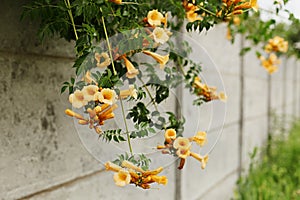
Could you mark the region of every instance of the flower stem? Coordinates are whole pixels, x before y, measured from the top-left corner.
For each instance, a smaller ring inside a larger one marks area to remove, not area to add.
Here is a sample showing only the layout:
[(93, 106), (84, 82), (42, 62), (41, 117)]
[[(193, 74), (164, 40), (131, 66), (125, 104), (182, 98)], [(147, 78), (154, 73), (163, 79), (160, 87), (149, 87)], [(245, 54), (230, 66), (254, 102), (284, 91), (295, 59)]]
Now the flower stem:
[[(111, 61), (114, 75), (117, 75), (117, 73), (115, 69), (114, 62), (114, 60), (112, 54), (110, 43), (108, 36), (106, 27), (105, 22), (103, 15), (102, 15), (101, 19), (102, 18), (103, 27), (105, 35), (108, 48), (109, 54)], [(101, 13), (102, 12), (102, 8), (100, 8)]]
[(121, 106), (123, 119), (124, 121), (126, 131), (128, 146), (129, 146), (129, 150), (131, 154), (131, 156), (133, 156), (133, 152), (132, 148), (131, 141), (130, 137), (127, 123), (125, 113), (123, 102), (121, 96), (119, 96)]
[(65, 0), (65, 4), (68, 9), (68, 13), (71, 21), (75, 36), (76, 40), (78, 40), (78, 37), (75, 24), (74, 21), (73, 15), (71, 9), (70, 1), (69, 0)]
[(209, 10), (201, 6), (198, 6), (198, 8), (214, 16), (216, 16), (216, 14)]
[(143, 86), (146, 90), (146, 91), (148, 94), (151, 100), (151, 102), (152, 102), (154, 106), (156, 111), (159, 112), (158, 109), (158, 108), (155, 101), (148, 88), (144, 82), (141, 78), (138, 79), (142, 82)]
[[(121, 96), (119, 96), (122, 112), (123, 119), (125, 126), (127, 138), (127, 142), (128, 142), (129, 149), (131, 156), (133, 155), (132, 144), (131, 146), (131, 141), (130, 137), (127, 123), (125, 113), (123, 102)], [(114, 75), (117, 75), (114, 64), (114, 60), (112, 54), (110, 43), (108, 36), (106, 27), (103, 15), (101, 18), (102, 18), (103, 27), (105, 35), (108, 48), (109, 54), (111, 61)], [(101, 13), (102, 12), (102, 8), (100, 8)]]

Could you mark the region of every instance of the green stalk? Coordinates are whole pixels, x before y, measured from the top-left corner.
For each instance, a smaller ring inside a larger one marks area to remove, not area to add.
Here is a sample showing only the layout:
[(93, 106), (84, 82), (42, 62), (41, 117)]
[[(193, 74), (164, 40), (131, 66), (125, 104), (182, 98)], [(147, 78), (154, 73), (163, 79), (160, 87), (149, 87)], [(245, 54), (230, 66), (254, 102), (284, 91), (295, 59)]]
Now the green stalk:
[(130, 137), (127, 123), (126, 119), (125, 112), (122, 99), (121, 100), (121, 96), (119, 96), (121, 106), (122, 112), (122, 114), (126, 130), (127, 141), (128, 143), (129, 148), (131, 155), (132, 156), (133, 156), (133, 152), (132, 148), (131, 141)]
[[(128, 144), (131, 156), (133, 155), (133, 153), (129, 131), (126, 119), (124, 107), (123, 102), (121, 96), (119, 96), (122, 112), (123, 119), (125, 126), (126, 131), (127, 139)], [(105, 33), (106, 41), (108, 46), (109, 54), (111, 61), (114, 75), (117, 75), (114, 64), (114, 60), (112, 54), (110, 43), (108, 36), (106, 27), (103, 15), (102, 17), (102, 20), (104, 32)], [(102, 12), (102, 8), (100, 8), (101, 13)]]
[[(114, 75), (117, 75), (117, 73), (115, 69), (114, 62), (114, 60), (112, 54), (110, 43), (108, 36), (106, 27), (103, 15), (102, 14), (102, 19), (103, 27), (106, 39), (107, 44), (108, 46), (109, 54), (111, 61)], [(101, 13), (102, 12), (102, 8), (100, 8)]]
[(73, 15), (71, 9), (70, 1), (69, 0), (65, 0), (65, 4), (68, 9), (68, 13), (71, 21), (75, 36), (76, 40), (78, 40), (78, 37), (75, 24), (74, 21)]
[(211, 11), (206, 9), (206, 8), (199, 6), (198, 7), (198, 8), (214, 16), (216, 16), (216, 14)]
[(138, 79), (142, 82), (143, 86), (146, 90), (146, 91), (148, 94), (151, 100), (151, 102), (152, 102), (154, 106), (156, 111), (159, 112), (158, 109), (158, 108), (155, 101), (148, 88), (144, 82), (141, 78)]

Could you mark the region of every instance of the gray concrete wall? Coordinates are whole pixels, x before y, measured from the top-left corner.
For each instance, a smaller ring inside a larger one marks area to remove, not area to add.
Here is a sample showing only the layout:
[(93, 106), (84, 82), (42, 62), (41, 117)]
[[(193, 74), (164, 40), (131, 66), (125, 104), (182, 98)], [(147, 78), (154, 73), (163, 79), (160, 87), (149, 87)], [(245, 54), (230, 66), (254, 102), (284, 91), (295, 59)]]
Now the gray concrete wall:
[[(222, 135), (218, 143), (213, 149), (206, 169), (201, 171), (199, 162), (189, 159), (183, 171), (175, 175), (175, 165), (170, 165), (164, 173), (169, 177), (169, 185), (145, 191), (133, 187), (119, 188), (114, 186), (111, 173), (103, 172), (103, 166), (90, 155), (81, 143), (71, 120), (64, 113), (64, 109), (69, 106), (65, 95), (61, 96), (59, 92), (62, 82), (68, 79), (73, 73), (70, 69), (74, 60), (73, 45), (62, 40), (49, 40), (40, 44), (35, 35), (37, 26), (28, 21), (20, 22), (19, 19), (23, 3), (5, 0), (1, 3), (0, 12), (2, 16), (0, 20), (0, 108), (1, 112), (0, 119), (1, 132), (0, 137), (0, 199), (122, 199), (133, 199), (137, 198), (150, 199), (186, 200), (197, 199), (230, 199), (238, 176), (242, 169), (246, 169), (249, 162), (249, 154), (255, 146), (261, 147), (266, 141), (268, 130), (268, 76), (253, 53), (249, 53), (243, 58), (238, 57), (241, 46), (241, 38), (237, 38), (237, 42), (233, 46), (225, 39), (226, 33), (226, 27), (222, 25), (217, 27), (206, 34), (192, 34), (193, 38), (197, 40), (208, 52), (221, 75), (228, 98), (226, 105), (226, 114), (222, 103), (207, 104), (197, 111), (196, 116), (200, 115), (199, 129), (204, 129), (209, 132), (210, 148), (222, 129)], [(285, 59), (282, 63), (278, 72), (273, 75), (270, 80), (271, 86), (271, 109), (284, 119), (286, 129), (289, 128), (293, 117), (300, 117), (300, 64), (294, 59)], [(203, 70), (203, 75), (209, 84), (216, 85), (221, 88), (213, 70), (206, 65)], [(184, 92), (183, 101), (183, 112), (187, 113), (194, 108), (187, 102), (188, 94)], [(193, 122), (188, 120), (186, 127), (187, 133)], [(182, 179), (181, 184), (175, 183), (178, 178)], [(241, 80), (245, 81), (242, 89)], [(204, 116), (207, 112), (211, 118)]]

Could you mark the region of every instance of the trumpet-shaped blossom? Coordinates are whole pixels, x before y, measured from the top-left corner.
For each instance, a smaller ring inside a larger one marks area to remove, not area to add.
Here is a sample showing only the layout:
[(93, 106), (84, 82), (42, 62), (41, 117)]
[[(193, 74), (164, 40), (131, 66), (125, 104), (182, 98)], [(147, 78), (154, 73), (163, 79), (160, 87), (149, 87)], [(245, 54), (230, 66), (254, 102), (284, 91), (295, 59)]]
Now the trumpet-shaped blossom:
[(188, 138), (180, 137), (176, 138), (176, 139), (173, 144), (173, 147), (176, 149), (189, 149), (191, 146), (191, 144)]
[(190, 157), (190, 148), (178, 148), (177, 152), (176, 150), (176, 154), (177, 154), (179, 158), (186, 159), (189, 155)]
[(158, 43), (163, 44), (169, 40), (169, 36), (167, 31), (165, 29), (158, 27), (156, 27), (153, 31), (153, 37), (154, 41)]
[(192, 141), (196, 142), (196, 143), (202, 147), (203, 145), (207, 143), (207, 136), (206, 132), (199, 131), (193, 138), (192, 136)]
[(97, 62), (97, 67), (102, 68), (104, 68), (110, 65), (111, 64), (111, 60), (108, 54), (109, 53), (103, 52), (101, 54), (97, 53), (95, 53), (95, 58)]
[(130, 173), (126, 170), (123, 169), (114, 174), (114, 178), (113, 176), (116, 185), (119, 186), (123, 187), (124, 186), (129, 184), (131, 179)]
[(87, 105), (88, 101), (86, 100), (83, 92), (79, 90), (76, 90), (74, 93), (69, 95), (69, 101), (72, 105), (72, 106), (76, 108), (80, 108), (86, 105)]
[(135, 78), (137, 74), (138, 75), (139, 74), (139, 70), (137, 70), (134, 66), (126, 57), (127, 56), (125, 56), (120, 57), (124, 60), (125, 64), (125, 65), (127, 69), (126, 77), (130, 79), (133, 78)]
[(137, 99), (137, 91), (134, 86), (135, 85), (129, 85), (129, 89), (128, 90), (124, 90), (120, 91), (120, 97), (123, 99), (128, 97), (129, 96), (134, 97), (132, 98)]
[(87, 85), (89, 86), (84, 86), (82, 90), (82, 92), (84, 96), (85, 100), (90, 101), (94, 100), (94, 95), (98, 92), (99, 88), (98, 86), (94, 85)]
[(157, 10), (151, 10), (153, 11), (149, 11), (147, 16), (147, 20), (150, 25), (153, 26), (160, 26), (162, 21), (163, 20), (164, 20), (163, 14), (161, 13)]
[(116, 101), (116, 97), (117, 99), (116, 93), (115, 91), (108, 88), (105, 88), (101, 90), (101, 94), (100, 96), (99, 94), (99, 98), (101, 98), (101, 95), (102, 95), (103, 98), (104, 99), (99, 99), (100, 102), (111, 105), (115, 103)]
[(169, 54), (168, 54), (164, 56), (158, 54), (150, 51), (144, 50), (143, 53), (150, 56), (154, 59), (160, 64), (160, 68), (162, 69), (166, 66), (165, 65), (169, 60)]
[(164, 136), (165, 138), (166, 143), (170, 143), (174, 140), (176, 139), (176, 130), (174, 129), (167, 129), (165, 132)]

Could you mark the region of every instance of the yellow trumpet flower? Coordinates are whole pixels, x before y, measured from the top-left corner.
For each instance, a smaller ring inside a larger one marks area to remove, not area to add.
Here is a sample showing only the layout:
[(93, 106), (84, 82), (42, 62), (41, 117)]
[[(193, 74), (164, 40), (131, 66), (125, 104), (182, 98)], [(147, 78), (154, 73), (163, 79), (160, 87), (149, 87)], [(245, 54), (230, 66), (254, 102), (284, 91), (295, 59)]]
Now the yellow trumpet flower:
[(188, 148), (178, 148), (177, 152), (176, 150), (176, 154), (177, 154), (179, 158), (186, 159), (189, 155), (190, 157), (190, 147)]
[(139, 167), (138, 167), (132, 163), (126, 160), (125, 159), (122, 163), (122, 167), (123, 167), (134, 170), (138, 172), (144, 173), (145, 171)]
[(164, 56), (158, 54), (150, 51), (144, 50), (143, 53), (150, 56), (154, 59), (160, 64), (160, 68), (162, 69), (166, 66), (165, 65), (169, 60), (169, 54), (168, 54)]
[(115, 183), (117, 186), (121, 186), (122, 187), (129, 184), (130, 183), (131, 177), (130, 173), (126, 170), (123, 169), (119, 171), (120, 172), (115, 173), (113, 178), (114, 178)]
[(84, 117), (77, 113), (69, 109), (67, 109), (65, 110), (65, 114), (67, 114), (69, 116), (74, 117), (81, 120), (85, 120)]
[(176, 133), (175, 129), (167, 129), (164, 135), (166, 143), (170, 144), (172, 141), (176, 139)]
[(129, 89), (128, 90), (124, 90), (120, 91), (120, 97), (123, 99), (127, 98), (129, 96), (134, 97), (132, 98), (137, 99), (137, 91), (134, 87), (134, 85), (129, 85)]
[(202, 147), (203, 145), (207, 143), (207, 136), (206, 132), (203, 132), (199, 131), (193, 138), (192, 136), (192, 141), (196, 142), (196, 143)]
[(83, 92), (79, 90), (76, 90), (74, 93), (69, 95), (69, 100), (73, 107), (78, 108), (80, 108), (86, 105), (87, 105), (88, 101), (86, 100)]
[(84, 86), (82, 90), (82, 92), (84, 96), (85, 100), (90, 101), (94, 100), (94, 96), (98, 91), (99, 90), (98, 86), (94, 85), (87, 85), (89, 86)]
[(123, 169), (123, 168), (111, 162), (106, 162), (105, 165), (105, 167), (107, 171), (111, 171), (118, 172)]
[(155, 183), (166, 185), (168, 182), (168, 180), (166, 176), (161, 176), (154, 175), (150, 176), (152, 181), (157, 182)]
[(132, 79), (130, 78), (135, 78), (137, 74), (138, 75), (139, 74), (139, 70), (137, 70), (134, 66), (126, 57), (127, 56), (124, 56), (120, 57), (124, 60), (126, 68), (127, 68), (127, 72), (126, 74), (127, 78)]
[(109, 53), (103, 52), (101, 54), (97, 53), (95, 53), (95, 58), (97, 62), (97, 67), (102, 68), (104, 68), (110, 65), (111, 64), (111, 60), (108, 54)]
[(157, 10), (151, 10), (153, 11), (149, 11), (147, 16), (147, 20), (150, 25), (153, 26), (160, 26), (162, 21), (166, 21), (165, 20), (162, 13), (161, 13)]
[(175, 149), (189, 149), (191, 146), (191, 144), (188, 138), (180, 137), (179, 137), (174, 141), (173, 146)]

